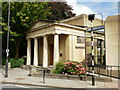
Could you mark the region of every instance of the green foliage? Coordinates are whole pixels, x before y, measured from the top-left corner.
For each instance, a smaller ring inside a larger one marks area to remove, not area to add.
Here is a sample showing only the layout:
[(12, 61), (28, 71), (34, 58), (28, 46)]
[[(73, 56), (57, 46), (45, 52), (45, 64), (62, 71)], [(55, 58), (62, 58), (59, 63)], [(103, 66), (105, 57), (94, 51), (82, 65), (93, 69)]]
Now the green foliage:
[(6, 58), (2, 58), (2, 65), (5, 65), (6, 63)]
[(72, 7), (65, 2), (48, 2), (48, 6), (50, 6), (51, 7), (50, 12), (51, 10), (52, 14), (50, 14), (46, 17), (50, 20), (61, 20), (69, 18), (75, 16), (74, 12), (73, 14), (72, 11), (73, 10)]
[(24, 64), (24, 59), (22, 58), (18, 59), (12, 58), (10, 59), (11, 65), (12, 68), (17, 67), (19, 67)]
[(58, 62), (57, 64), (56, 62), (55, 68), (52, 72), (52, 73), (57, 74), (61, 74), (64, 67), (64, 63), (62, 62)]
[(80, 63), (76, 61), (72, 61), (64, 63), (63, 75), (64, 74), (76, 75), (80, 75), (78, 76), (83, 75), (85, 74), (85, 69), (82, 63)]
[[(11, 2), (10, 5), (10, 32), (9, 30), (10, 34), (10, 41), (12, 41), (10, 45), (11, 49), (11, 50), (15, 50), (15, 55), (13, 56), (17, 56), (18, 51), (19, 52), (17, 49), (21, 44), (23, 42), (25, 43), (26, 42), (25, 39), (26, 33), (29, 29), (29, 26), (35, 21), (39, 19), (46, 19), (46, 16), (50, 14), (50, 7), (47, 6), (47, 2)], [(2, 27), (3, 31), (2, 29), (3, 32), (0, 32), (1, 33), (3, 33), (3, 39), (7, 38), (6, 37), (7, 34), (6, 34), (8, 30), (7, 24), (8, 20), (8, 2), (2, 2), (2, 18), (0, 15), (0, 25), (2, 25), (3, 29)], [(5, 45), (3, 45), (3, 47), (4, 48), (6, 48)], [(10, 54), (11, 56), (11, 51)], [(19, 57), (15, 57), (17, 58)], [(5, 38), (4, 37), (5, 35)]]
[[(72, 13), (72, 8), (64, 2), (10, 2), (10, 13), (11, 11), (10, 18), (10, 51), (10, 57), (12, 57), (16, 56), (17, 59), (19, 57), (18, 51), (19, 53), (23, 55), (23, 52), (20, 52), (20, 50), (16, 50), (21, 47), (22, 50), (21, 51), (25, 51), (22, 49), (25, 49), (26, 45), (26, 32), (30, 29), (29, 26), (34, 22), (39, 19), (57, 20), (60, 20), (68, 18), (75, 16), (76, 15)], [(2, 2), (2, 5), (0, 5), (2, 9), (2, 18), (0, 15), (0, 25), (2, 25), (2, 31), (0, 31), (0, 35), (2, 32), (3, 40), (4, 42), (5, 41), (8, 29), (7, 25), (8, 19), (8, 2)], [(5, 48), (6, 50), (6, 45), (2, 45), (4, 50)], [(7, 43), (3, 42), (2, 44), (6, 44)], [(26, 54), (25, 52), (24, 55)], [(37, 0), (33, 0), (35, 1)], [(24, 42), (24, 46), (23, 44)], [(15, 54), (17, 55), (14, 55)]]
[(55, 74), (65, 74), (66, 75), (67, 74), (72, 75), (76, 75), (81, 76), (85, 74), (85, 67), (82, 65), (83, 64), (76, 61), (71, 61), (69, 62), (64, 63), (62, 62), (58, 62), (55, 66), (55, 68), (52, 72)]

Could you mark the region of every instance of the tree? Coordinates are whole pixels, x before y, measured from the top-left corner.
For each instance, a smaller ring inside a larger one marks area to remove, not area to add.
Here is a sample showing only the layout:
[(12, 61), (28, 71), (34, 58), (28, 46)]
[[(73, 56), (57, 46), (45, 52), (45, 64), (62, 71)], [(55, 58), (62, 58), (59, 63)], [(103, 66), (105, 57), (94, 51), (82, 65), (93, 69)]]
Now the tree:
[[(19, 51), (23, 52), (21, 53), (22, 55), (26, 54), (26, 38), (25, 40), (26, 33), (29, 29), (29, 27), (31, 24), (33, 22), (39, 19), (57, 20), (61, 20), (75, 16), (76, 15), (72, 13), (72, 8), (64, 2), (11, 2), (11, 7), (10, 12), (11, 10), (10, 25), (10, 55), (11, 57), (15, 56), (17, 58), (20, 56)], [(7, 23), (8, 17), (7, 19), (8, 13), (8, 3), (6, 2), (2, 2), (2, 17), (2, 22), (0, 22), (0, 26), (1, 25), (3, 26), (3, 30), (4, 32), (2, 36), (3, 36), (3, 48), (6, 49), (6, 33), (8, 29), (7, 27)], [(20, 48), (22, 49), (19, 49)], [(4, 51), (5, 53), (5, 50)]]
[[(24, 42), (25, 44), (25, 37), (26, 33), (25, 35), (26, 31), (30, 30), (29, 29), (29, 25), (30, 27), (31, 23), (37, 19), (45, 19), (47, 15), (51, 14), (50, 13), (50, 9), (47, 5), (47, 3), (43, 2), (11, 2), (11, 7), (10, 9), (11, 13), (10, 17), (11, 15), (10, 22), (10, 40), (13, 41), (10, 45), (11, 51), (15, 49), (15, 57), (18, 58), (19, 56), (19, 49), (21, 42)], [(0, 23), (3, 27), (4, 33), (3, 37), (6, 33), (5, 33), (6, 31), (4, 30), (8, 30), (7, 25), (8, 7), (8, 3), (6, 2), (2, 2), (2, 22)]]
[(73, 14), (72, 11), (73, 10), (72, 7), (65, 2), (48, 2), (48, 7), (51, 7), (51, 10), (49, 10), (53, 13), (49, 15), (46, 17), (50, 20), (61, 20), (69, 18), (75, 16), (74, 12)]

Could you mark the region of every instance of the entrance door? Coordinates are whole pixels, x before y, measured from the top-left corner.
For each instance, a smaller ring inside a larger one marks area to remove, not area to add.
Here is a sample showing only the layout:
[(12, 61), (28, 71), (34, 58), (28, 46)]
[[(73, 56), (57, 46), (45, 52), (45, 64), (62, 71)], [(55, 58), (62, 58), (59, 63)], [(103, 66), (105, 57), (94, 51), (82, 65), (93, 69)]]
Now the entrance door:
[(54, 47), (52, 43), (50, 46), (50, 65), (53, 65), (53, 47)]

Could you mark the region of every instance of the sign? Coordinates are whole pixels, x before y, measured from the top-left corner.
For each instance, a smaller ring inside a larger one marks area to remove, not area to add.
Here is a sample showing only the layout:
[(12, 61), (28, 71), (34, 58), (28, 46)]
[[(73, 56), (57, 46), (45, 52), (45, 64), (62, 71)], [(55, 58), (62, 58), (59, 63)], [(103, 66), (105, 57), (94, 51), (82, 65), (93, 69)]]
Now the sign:
[(9, 51), (9, 49), (6, 49), (6, 53), (10, 52)]
[[(92, 46), (92, 42), (86, 42), (86, 46)], [(94, 46), (97, 46), (97, 42), (94, 42)]]
[(77, 39), (77, 43), (85, 43), (85, 37), (82, 37), (78, 36)]
[(75, 49), (85, 49), (85, 47), (75, 46)]

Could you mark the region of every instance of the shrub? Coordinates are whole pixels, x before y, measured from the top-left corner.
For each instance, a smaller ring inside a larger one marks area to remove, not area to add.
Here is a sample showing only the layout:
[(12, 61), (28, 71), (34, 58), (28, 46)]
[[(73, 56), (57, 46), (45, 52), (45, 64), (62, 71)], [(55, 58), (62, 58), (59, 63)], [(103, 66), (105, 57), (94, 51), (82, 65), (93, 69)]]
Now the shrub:
[(57, 74), (61, 74), (63, 70), (64, 66), (64, 63), (62, 62), (58, 62), (57, 64), (56, 62), (55, 68), (52, 72), (52, 73)]
[(85, 69), (82, 63), (80, 63), (76, 61), (70, 61), (65, 63), (61, 62), (57, 63), (55, 66), (55, 68), (52, 72), (55, 74), (63, 74), (76, 75), (81, 76), (85, 75)]
[(17, 67), (19, 67), (24, 64), (24, 59), (22, 58), (18, 59), (12, 58), (10, 59), (11, 65), (12, 68)]
[(85, 69), (83, 65), (81, 65), (83, 64), (76, 61), (70, 61), (72, 62), (68, 62), (64, 63), (63, 73), (62, 71), (63, 74), (75, 75), (79, 75), (80, 76), (85, 74)]

